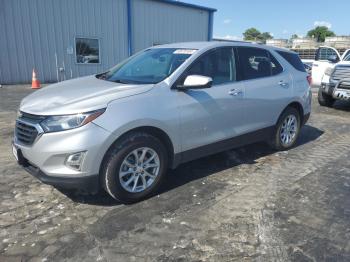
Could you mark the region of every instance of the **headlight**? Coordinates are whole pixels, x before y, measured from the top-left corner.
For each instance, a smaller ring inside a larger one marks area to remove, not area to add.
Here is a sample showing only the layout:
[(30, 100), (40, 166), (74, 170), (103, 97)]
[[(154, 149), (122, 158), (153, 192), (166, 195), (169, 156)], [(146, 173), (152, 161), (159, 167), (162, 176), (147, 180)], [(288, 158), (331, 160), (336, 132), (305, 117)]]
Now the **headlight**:
[(325, 75), (330, 76), (331, 76), (333, 72), (333, 68), (332, 67), (328, 67), (325, 71)]
[(92, 121), (102, 114), (104, 113), (105, 109), (102, 109), (94, 111), (85, 113), (83, 113), (73, 115), (69, 115), (51, 116), (42, 121), (40, 124), (45, 132), (54, 132), (67, 130), (72, 129), (83, 126), (84, 125)]

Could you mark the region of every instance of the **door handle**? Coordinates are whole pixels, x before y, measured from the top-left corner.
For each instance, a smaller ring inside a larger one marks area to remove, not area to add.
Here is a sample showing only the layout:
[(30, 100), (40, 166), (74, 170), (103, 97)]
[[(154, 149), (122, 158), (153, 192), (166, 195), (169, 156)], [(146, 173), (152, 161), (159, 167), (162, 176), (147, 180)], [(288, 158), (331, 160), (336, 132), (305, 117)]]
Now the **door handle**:
[(285, 82), (282, 80), (281, 81), (280, 80), (278, 84), (282, 87), (287, 88), (289, 87), (289, 83)]
[(232, 89), (228, 92), (229, 95), (234, 96), (240, 96), (244, 93), (243, 92), (242, 90)]

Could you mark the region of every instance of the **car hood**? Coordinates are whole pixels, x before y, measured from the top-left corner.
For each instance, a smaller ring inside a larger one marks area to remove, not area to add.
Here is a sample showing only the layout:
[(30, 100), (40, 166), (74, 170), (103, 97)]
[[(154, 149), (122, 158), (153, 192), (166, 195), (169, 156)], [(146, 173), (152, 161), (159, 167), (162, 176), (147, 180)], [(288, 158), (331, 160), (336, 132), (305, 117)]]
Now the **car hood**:
[(109, 81), (101, 80), (92, 75), (92, 76), (83, 77), (65, 81), (48, 86), (33, 93), (23, 99), (20, 106), (20, 111), (37, 115), (57, 115), (72, 114), (86, 112), (106, 107), (109, 102), (118, 99), (147, 92), (153, 88), (153, 84), (140, 85), (126, 84), (121, 84)]

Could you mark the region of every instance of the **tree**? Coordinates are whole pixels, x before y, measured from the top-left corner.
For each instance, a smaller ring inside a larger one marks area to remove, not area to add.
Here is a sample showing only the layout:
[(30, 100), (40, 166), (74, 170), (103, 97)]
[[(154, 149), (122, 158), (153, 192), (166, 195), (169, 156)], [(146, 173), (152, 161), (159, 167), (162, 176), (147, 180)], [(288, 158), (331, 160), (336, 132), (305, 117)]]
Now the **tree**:
[(326, 37), (335, 36), (335, 34), (332, 30), (331, 32), (328, 27), (324, 26), (317, 26), (317, 27), (309, 31), (308, 30), (307, 36), (310, 37), (314, 38), (318, 41), (316, 42), (324, 42)]
[(273, 37), (269, 32), (265, 32), (261, 34), (260, 37), (264, 43), (265, 41), (266, 43), (266, 40), (274, 38)]
[(244, 38), (244, 40), (249, 41), (256, 41), (259, 35), (260, 37), (261, 33), (261, 32), (255, 28), (251, 28), (247, 29), (243, 34)]
[(257, 41), (265, 43), (267, 39), (271, 39), (273, 38), (270, 33), (266, 32), (261, 33), (260, 31), (255, 28), (249, 28), (243, 33), (244, 39), (244, 40), (249, 41)]
[(290, 39), (292, 39), (290, 40), (296, 39), (300, 37), (296, 34), (293, 34)]

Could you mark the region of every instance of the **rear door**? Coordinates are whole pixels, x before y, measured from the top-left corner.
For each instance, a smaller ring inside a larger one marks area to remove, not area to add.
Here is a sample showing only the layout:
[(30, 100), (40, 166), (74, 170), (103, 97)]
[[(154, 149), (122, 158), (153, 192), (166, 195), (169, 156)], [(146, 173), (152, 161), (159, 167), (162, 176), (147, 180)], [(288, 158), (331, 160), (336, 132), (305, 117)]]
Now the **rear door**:
[(283, 70), (282, 66), (270, 52), (262, 48), (248, 47), (238, 47), (239, 65), (245, 87), (245, 108), (246, 128), (245, 132), (250, 132), (269, 127), (274, 126), (280, 114), (287, 104), (292, 94), (292, 79), (288, 72)]
[(322, 78), (324, 74), (326, 69), (330, 66), (331, 63), (327, 59), (331, 56), (336, 56), (340, 62), (341, 58), (341, 57), (338, 51), (335, 48), (323, 46), (317, 50), (315, 58), (315, 62), (313, 63), (312, 70), (312, 84), (318, 86), (322, 85), (321, 84)]

